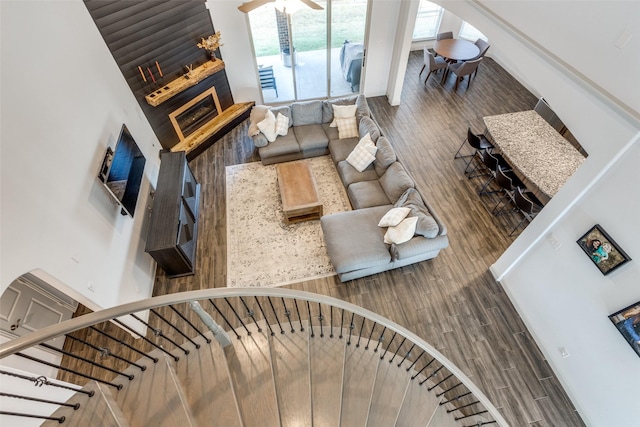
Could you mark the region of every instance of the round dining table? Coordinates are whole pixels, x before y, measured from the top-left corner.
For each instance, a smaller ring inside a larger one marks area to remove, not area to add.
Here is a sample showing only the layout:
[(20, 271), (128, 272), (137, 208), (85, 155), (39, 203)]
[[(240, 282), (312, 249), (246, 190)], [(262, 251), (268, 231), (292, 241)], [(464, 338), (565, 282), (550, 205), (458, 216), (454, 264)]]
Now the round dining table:
[(464, 61), (473, 59), (479, 55), (480, 51), (478, 47), (475, 44), (463, 39), (444, 39), (435, 41), (433, 48), (436, 53), (446, 59), (453, 61)]

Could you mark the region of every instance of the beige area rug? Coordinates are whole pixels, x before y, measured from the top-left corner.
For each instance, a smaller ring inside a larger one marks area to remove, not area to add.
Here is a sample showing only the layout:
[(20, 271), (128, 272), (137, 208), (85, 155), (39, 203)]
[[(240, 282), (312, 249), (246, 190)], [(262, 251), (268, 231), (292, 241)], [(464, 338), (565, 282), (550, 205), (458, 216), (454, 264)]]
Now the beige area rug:
[[(327, 254), (319, 220), (285, 225), (274, 165), (265, 166), (258, 162), (226, 167), (227, 245), (227, 287), (273, 287), (336, 274)], [(324, 215), (351, 209), (346, 193), (330, 157), (324, 156), (310, 159)]]

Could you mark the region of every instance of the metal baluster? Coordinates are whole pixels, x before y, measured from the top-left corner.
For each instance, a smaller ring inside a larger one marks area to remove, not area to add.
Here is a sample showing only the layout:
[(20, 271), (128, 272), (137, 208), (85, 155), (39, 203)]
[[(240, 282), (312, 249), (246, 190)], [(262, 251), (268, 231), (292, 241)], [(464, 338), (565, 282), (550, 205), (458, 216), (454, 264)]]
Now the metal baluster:
[(435, 376), (444, 366), (441, 366), (437, 369), (430, 375), (418, 384), (421, 385), (429, 379)]
[(322, 313), (321, 304), (319, 303), (318, 302), (319, 314), (320, 331), (321, 332), (320, 337), (324, 337), (323, 328), (323, 321), (324, 319)]
[(367, 343), (365, 347), (365, 350), (368, 350), (371, 339), (375, 328), (377, 324), (375, 321), (370, 332)]
[(397, 366), (400, 367), (405, 360), (409, 357), (416, 344), (414, 343), (409, 350), (405, 355), (404, 357)]
[(274, 314), (276, 318), (276, 320), (280, 329), (281, 334), (285, 334), (285, 333), (284, 329), (283, 329), (277, 314), (275, 310), (275, 308), (273, 304), (270, 296), (267, 297), (267, 298)]
[(294, 303), (299, 321), (300, 325), (300, 331), (303, 332), (304, 330), (304, 329), (297, 302), (297, 299), (294, 299)]
[(339, 339), (342, 339), (343, 337), (343, 329), (344, 313), (344, 309), (342, 309), (341, 315), (340, 332)]
[(357, 345), (356, 343), (356, 348), (359, 348), (360, 344), (360, 342), (362, 335), (364, 324), (365, 322), (365, 318), (363, 317), (361, 324), (360, 332), (358, 338)]
[(174, 307), (171, 305), (167, 306), (172, 310), (180, 317), (190, 326), (203, 338), (204, 338), (207, 343), (211, 343), (211, 339), (210, 339), (203, 334), (190, 320)]
[(233, 327), (224, 315), (219, 309), (216, 305), (212, 299), (208, 299), (211, 304), (218, 313), (223, 319), (225, 323), (229, 326), (230, 330), (233, 331), (237, 338), (237, 339), (241, 339), (241, 337)]
[(125, 342), (113, 336), (108, 333), (96, 328), (95, 326), (90, 326), (89, 328), (113, 340), (135, 352), (142, 356), (147, 358), (151, 360), (156, 363), (160, 360), (156, 357), (152, 357), (140, 350), (139, 350)]
[(165, 335), (164, 334), (160, 328), (154, 328), (148, 323), (143, 320), (133, 313), (129, 314), (137, 320), (145, 325), (153, 331), (154, 335), (158, 336), (162, 338), (163, 338), (182, 350), (185, 354), (186, 355), (187, 355), (191, 352), (189, 350), (184, 348), (178, 344), (173, 340)]
[(386, 355), (386, 354), (395, 338), (397, 334), (395, 331), (385, 350), (381, 356), (380, 359), (382, 360)]
[(95, 377), (90, 376), (74, 370), (67, 368), (42, 360), (36, 358), (19, 352), (18, 351), (15, 355), (52, 367), (66, 371), (82, 377), (115, 387), (119, 390), (123, 389), (123, 384), (117, 384), (105, 381)]
[(251, 334), (251, 333), (243, 321), (238, 314), (233, 306), (228, 300), (226, 297), (224, 299), (227, 304), (231, 309), (235, 316), (240, 322), (242, 326), (246, 331), (249, 337)]
[(281, 298), (285, 312), (285, 314), (287, 318), (291, 328), (290, 331), (291, 333), (295, 333), (295, 330), (293, 326), (293, 322), (291, 322), (291, 313), (289, 309), (287, 307), (284, 298)]
[(47, 420), (58, 421), (59, 424), (62, 424), (66, 419), (64, 416), (58, 417), (42, 416), (29, 414), (19, 413), (14, 412), (0, 411), (0, 415), (5, 415), (22, 417), (33, 418), (42, 419)]
[(113, 353), (107, 348), (103, 348), (96, 346), (93, 344), (81, 339), (68, 334), (65, 334), (66, 337), (79, 342), (99, 352), (103, 356), (110, 356), (123, 361), (138, 368), (142, 371), (146, 370), (146, 366), (138, 364), (127, 359), (121, 356), (117, 355)]
[(438, 382), (439, 383), (434, 384), (434, 386), (428, 388), (428, 391), (430, 391), (432, 390), (450, 378), (455, 374), (452, 373), (446, 377)]
[(412, 363), (406, 370), (407, 372), (410, 371), (420, 358), (424, 355), (426, 351), (424, 349), (421, 353)]
[(331, 329), (330, 334), (330, 338), (332, 338), (334, 337), (333, 330), (333, 307), (331, 304), (330, 309), (330, 327)]
[(308, 311), (309, 327), (310, 325), (311, 336), (312, 338), (316, 336), (315, 335), (313, 327), (311, 314), (310, 309), (310, 305), (309, 301), (306, 301), (306, 303)]
[(59, 402), (31, 397), (12, 394), (0, 392), (0, 397), (5, 397), (23, 399), (32, 401), (57, 405), (68, 407), (70, 407), (76, 410), (80, 408), (80, 403), (71, 404), (64, 402)]
[(397, 348), (393, 356), (389, 361), (389, 363), (392, 363), (397, 354), (398, 350), (399, 351), (406, 340), (406, 338), (405, 336)]
[(0, 370), (0, 374), (8, 375), (27, 380), (33, 382), (35, 387), (40, 387), (43, 385), (51, 386), (64, 389), (70, 390), (78, 393), (82, 393), (92, 397), (96, 392), (92, 390), (88, 391), (78, 387), (73, 387), (50, 382), (47, 378), (43, 376), (35, 377), (31, 377), (11, 372), (5, 371)]
[(378, 342), (374, 350), (374, 352), (377, 352), (380, 345), (383, 341), (384, 334), (386, 330), (386, 325), (383, 329), (383, 330), (379, 337)]
[(431, 361), (430, 361), (421, 369), (415, 375), (411, 377), (411, 380), (413, 380), (421, 373), (434, 361), (435, 361), (435, 358), (432, 358)]
[(255, 318), (254, 313), (255, 315), (254, 311), (249, 308), (247, 304), (242, 297), (239, 297), (239, 298), (247, 311), (247, 315), (252, 319), (257, 328), (258, 333), (262, 332), (262, 330)]
[(445, 411), (448, 413), (451, 413), (462, 409), (463, 408), (471, 406), (481, 402), (476, 400), (476, 401), (457, 407), (453, 409)]
[(69, 352), (50, 345), (45, 343), (40, 343), (39, 345), (50, 350), (61, 353), (62, 354), (82, 361), (90, 364), (96, 367), (104, 369), (116, 374), (121, 375), (126, 377), (130, 380), (133, 380), (135, 376), (132, 374), (128, 375), (111, 368), (98, 363), (91, 360), (74, 354)]
[(274, 337), (275, 333), (272, 328), (262, 307), (257, 297), (258, 296), (254, 296), (255, 300), (256, 301), (261, 312), (265, 321), (270, 332), (270, 335)]
[(462, 382), (459, 382), (448, 389), (440, 393), (437, 393), (436, 396), (439, 397), (446, 393), (463, 384)]
[(491, 421), (479, 421), (475, 424), (466, 426), (463, 427), (480, 427), (484, 425), (493, 424), (497, 423), (497, 421), (493, 420)]
[(179, 361), (179, 357), (172, 354), (165, 349), (155, 343), (144, 336), (140, 334), (132, 328), (125, 324), (121, 321), (117, 319), (114, 318), (113, 321), (131, 332), (135, 335), (140, 337), (141, 338), (146, 342), (150, 344), (154, 347), (158, 349), (174, 359), (175, 362)]
[[(453, 398), (446, 401), (440, 402), (440, 406), (454, 401), (455, 400), (460, 400), (461, 398), (471, 394), (473, 393), (469, 391), (468, 392), (461, 394)], [(436, 396), (438, 397), (447, 392), (444, 392)], [(463, 383), (460, 383), (457, 385), (461, 384)], [(455, 387), (458, 385), (454, 386)]]
[(349, 326), (349, 335), (347, 343), (347, 345), (349, 345), (351, 344), (351, 340), (352, 332), (355, 327), (354, 322), (355, 313), (353, 311), (352, 314), (351, 320)]
[(488, 410), (484, 410), (471, 414), (459, 417), (455, 417), (454, 420), (458, 421), (459, 420), (474, 416), (486, 413), (488, 413)]
[(156, 315), (158, 317), (181, 335), (190, 342), (198, 349), (200, 348), (200, 345), (195, 342), (187, 335), (170, 322), (158, 312), (155, 309), (151, 308), (150, 311)]

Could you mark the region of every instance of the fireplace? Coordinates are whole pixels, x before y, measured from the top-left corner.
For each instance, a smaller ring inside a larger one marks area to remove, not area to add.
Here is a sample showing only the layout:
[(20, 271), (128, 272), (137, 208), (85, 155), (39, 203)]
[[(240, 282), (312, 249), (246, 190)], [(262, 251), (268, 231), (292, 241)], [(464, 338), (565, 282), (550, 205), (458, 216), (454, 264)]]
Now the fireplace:
[(184, 141), (186, 137), (197, 131), (201, 127), (209, 123), (222, 113), (222, 112), (215, 88), (212, 87), (173, 112), (169, 116), (171, 122), (180, 140)]

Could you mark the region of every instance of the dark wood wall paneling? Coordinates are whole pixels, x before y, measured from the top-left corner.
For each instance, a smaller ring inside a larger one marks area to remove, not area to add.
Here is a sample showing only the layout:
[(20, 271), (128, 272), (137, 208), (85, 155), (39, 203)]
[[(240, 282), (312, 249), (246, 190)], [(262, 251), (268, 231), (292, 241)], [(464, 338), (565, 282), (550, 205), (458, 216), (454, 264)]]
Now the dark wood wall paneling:
[[(226, 71), (220, 71), (156, 107), (151, 106), (145, 101), (145, 96), (185, 73), (187, 65), (199, 66), (208, 60), (207, 51), (196, 46), (200, 39), (214, 33), (214, 29), (204, 0), (121, 0), (117, 1), (99, 0), (84, 0), (85, 4), (121, 71), (158, 138), (163, 148), (167, 149), (180, 142), (168, 118), (170, 113), (207, 89), (215, 87), (223, 110), (234, 104), (232, 95), (227, 78)], [(147, 81), (143, 81), (137, 66), (143, 68)], [(157, 60), (165, 77), (159, 76), (155, 61)], [(154, 85), (146, 68), (151, 70), (156, 80)], [(219, 50), (215, 55), (221, 59)]]

